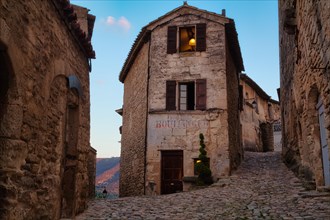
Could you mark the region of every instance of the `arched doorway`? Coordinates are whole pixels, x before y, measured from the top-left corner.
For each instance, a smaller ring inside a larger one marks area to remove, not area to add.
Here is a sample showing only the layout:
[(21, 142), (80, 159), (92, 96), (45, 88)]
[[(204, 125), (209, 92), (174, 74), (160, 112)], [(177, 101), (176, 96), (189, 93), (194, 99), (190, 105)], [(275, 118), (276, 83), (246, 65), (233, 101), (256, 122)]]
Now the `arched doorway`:
[(6, 45), (0, 42), (0, 219), (5, 218), (11, 215), (15, 215), (13, 207), (17, 202), (17, 189), (16, 182), (10, 181), (16, 174), (20, 172), (21, 165), (24, 163), (24, 156), (26, 148), (26, 143), (20, 140), (21, 136), (20, 131), (22, 123), (22, 106), (18, 95), (15, 77), (11, 60)]
[(79, 154), (77, 148), (78, 144), (79, 126), (79, 105), (81, 89), (80, 83), (77, 77), (68, 77), (61, 75), (55, 78), (52, 83), (48, 102), (48, 106), (50, 110), (48, 114), (48, 139), (51, 140), (49, 148), (53, 149), (53, 152), (57, 159), (54, 166), (60, 167), (57, 174), (59, 179), (60, 184), (54, 193), (54, 198), (57, 202), (54, 207), (58, 207), (58, 212), (54, 218), (72, 218), (76, 213), (76, 201), (78, 196), (76, 190), (76, 177), (78, 170), (78, 158)]
[[(312, 142), (308, 144), (307, 155), (305, 155), (314, 169), (315, 180), (317, 186), (324, 185), (329, 185), (330, 183), (329, 179), (330, 173), (328, 150), (328, 147), (326, 137), (326, 132), (324, 110), (324, 106), (322, 102), (318, 88), (315, 83), (311, 88), (308, 94), (308, 125), (308, 135), (313, 138), (311, 140)], [(311, 158), (310, 155), (314, 155)]]

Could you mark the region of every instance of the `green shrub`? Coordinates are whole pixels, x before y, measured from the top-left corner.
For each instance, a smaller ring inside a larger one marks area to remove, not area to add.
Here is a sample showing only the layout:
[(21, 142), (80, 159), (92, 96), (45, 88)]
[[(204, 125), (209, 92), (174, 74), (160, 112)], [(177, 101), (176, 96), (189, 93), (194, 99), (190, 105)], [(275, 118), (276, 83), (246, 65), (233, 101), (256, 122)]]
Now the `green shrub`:
[(207, 153), (205, 149), (204, 136), (202, 133), (199, 135), (200, 141), (200, 146), (199, 151), (200, 153), (198, 159), (200, 159), (196, 162), (195, 167), (195, 169), (198, 174), (198, 178), (197, 185), (208, 185), (213, 183), (211, 169), (210, 171), (209, 164), (209, 160), (207, 157)]

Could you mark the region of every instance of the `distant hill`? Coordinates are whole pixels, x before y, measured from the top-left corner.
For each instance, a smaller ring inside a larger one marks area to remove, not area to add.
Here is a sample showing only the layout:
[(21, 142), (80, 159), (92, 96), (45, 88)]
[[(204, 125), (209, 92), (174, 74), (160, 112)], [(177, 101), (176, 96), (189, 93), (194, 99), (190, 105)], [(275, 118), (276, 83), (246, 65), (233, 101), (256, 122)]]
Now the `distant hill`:
[(102, 192), (106, 187), (108, 193), (108, 197), (110, 198), (114, 198), (118, 197), (119, 191), (119, 187), (120, 161), (120, 157), (114, 157), (110, 158), (97, 158), (96, 163), (96, 183), (95, 181), (97, 195), (102, 193)]

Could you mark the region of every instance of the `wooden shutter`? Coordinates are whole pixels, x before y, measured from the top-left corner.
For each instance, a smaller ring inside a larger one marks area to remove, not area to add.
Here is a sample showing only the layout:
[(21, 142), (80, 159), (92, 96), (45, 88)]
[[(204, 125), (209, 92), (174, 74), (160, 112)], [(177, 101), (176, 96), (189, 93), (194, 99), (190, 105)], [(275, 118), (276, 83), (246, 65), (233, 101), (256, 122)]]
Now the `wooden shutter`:
[(172, 54), (177, 52), (176, 44), (177, 40), (177, 27), (175, 26), (170, 26), (168, 27), (167, 44), (167, 52), (168, 54)]
[(206, 24), (204, 23), (202, 24), (197, 24), (196, 27), (196, 51), (205, 51), (206, 49)]
[(197, 79), (196, 82), (196, 110), (206, 110), (206, 79)]
[(166, 110), (176, 110), (176, 81), (166, 81)]

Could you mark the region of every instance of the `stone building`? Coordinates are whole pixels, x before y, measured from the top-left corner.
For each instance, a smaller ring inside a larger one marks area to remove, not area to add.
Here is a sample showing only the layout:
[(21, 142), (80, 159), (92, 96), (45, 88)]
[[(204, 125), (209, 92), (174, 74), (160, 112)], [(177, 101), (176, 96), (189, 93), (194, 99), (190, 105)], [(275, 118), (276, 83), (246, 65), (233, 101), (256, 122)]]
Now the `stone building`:
[(57, 219), (73, 216), (86, 208), (88, 198), (94, 194), (95, 160), (96, 152), (90, 145), (90, 113), (89, 82), (90, 62), (95, 56), (91, 43), (92, 32), (95, 19), (93, 15), (88, 14), (88, 9), (70, 5), (69, 0), (27, 1), (1, 0), (0, 5), (0, 219), (16, 220), (41, 219)]
[(227, 176), (240, 164), (243, 154), (240, 141), (239, 102), (239, 73), (244, 69), (234, 21), (225, 16), (225, 11), (221, 14), (211, 13), (185, 4), (173, 10), (161, 17), (153, 21), (143, 28), (134, 43), (120, 74), (119, 79), (124, 85), (123, 124), (122, 129), (121, 156), (120, 196), (163, 194), (187, 190), (189, 183), (184, 181), (195, 175), (194, 166), (199, 154), (199, 134), (203, 133), (205, 137), (206, 147), (214, 180)]
[(330, 186), (329, 146), (330, 142), (330, 41), (330, 1), (326, 0), (311, 1), (309, 0), (279, 0), (280, 55), (281, 83), (280, 97), (282, 114), (283, 136), (283, 156), (285, 161), (291, 169), (308, 181), (313, 182), (318, 186)]
[(264, 90), (246, 74), (240, 74), (240, 91), (242, 99), (240, 100), (242, 101), (240, 106), (241, 114), (240, 112), (241, 123), (242, 141), (243, 149), (249, 151), (256, 151), (260, 152), (267, 151), (273, 151), (275, 142), (274, 139), (274, 122), (280, 121), (280, 109), (279, 102), (273, 99), (263, 91)]

